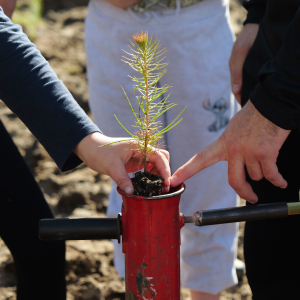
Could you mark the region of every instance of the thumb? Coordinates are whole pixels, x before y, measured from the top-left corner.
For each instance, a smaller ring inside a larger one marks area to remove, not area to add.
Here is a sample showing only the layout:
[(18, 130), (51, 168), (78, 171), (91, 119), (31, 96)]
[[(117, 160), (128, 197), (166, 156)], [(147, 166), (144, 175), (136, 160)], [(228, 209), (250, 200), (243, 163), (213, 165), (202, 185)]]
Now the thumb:
[(134, 193), (134, 190), (132, 182), (127, 173), (125, 169), (124, 163), (121, 161), (118, 163), (116, 163), (115, 167), (111, 168), (109, 175), (116, 183), (120, 189), (124, 191), (125, 193), (130, 195)]
[(173, 187), (177, 186), (184, 181), (188, 179), (197, 173), (221, 160), (226, 160), (226, 152), (225, 152), (220, 139), (219, 139), (214, 142), (198, 153), (185, 164), (176, 171), (171, 178), (171, 186)]
[(240, 103), (240, 96), (242, 85), (242, 76), (243, 66), (247, 55), (249, 51), (250, 50), (246, 47), (241, 47), (237, 46), (233, 60), (231, 63), (231, 79), (232, 91), (235, 96)]
[(238, 68), (241, 66), (235, 66), (237, 69), (234, 70), (232, 76), (231, 81), (232, 87), (232, 92), (240, 104), (240, 97), (242, 85), (242, 74), (241, 69)]

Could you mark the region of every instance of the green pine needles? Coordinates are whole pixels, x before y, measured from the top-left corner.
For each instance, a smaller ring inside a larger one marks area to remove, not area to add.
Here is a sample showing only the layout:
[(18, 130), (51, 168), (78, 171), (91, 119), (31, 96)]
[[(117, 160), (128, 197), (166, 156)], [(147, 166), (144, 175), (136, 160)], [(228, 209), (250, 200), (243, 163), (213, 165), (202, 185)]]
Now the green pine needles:
[(148, 32), (142, 33), (133, 35), (136, 44), (131, 41), (130, 52), (123, 51), (129, 56), (123, 57), (123, 61), (140, 74), (140, 77), (131, 77), (134, 83), (133, 87), (134, 93), (138, 91), (140, 95), (136, 96), (139, 109), (135, 112), (127, 95), (122, 86), (122, 88), (135, 118), (135, 123), (134, 127), (139, 128), (134, 134), (130, 133), (121, 123), (115, 115), (115, 117), (124, 130), (132, 137), (128, 141), (133, 142), (137, 145), (139, 151), (142, 155), (142, 161), (145, 171), (149, 156), (155, 152), (155, 148), (161, 148), (164, 146), (159, 142), (165, 133), (180, 123), (182, 119), (178, 120), (179, 116), (182, 114), (186, 106), (169, 125), (163, 128), (161, 122), (157, 119), (177, 104), (169, 103), (168, 99), (170, 94), (164, 97), (170, 86), (166, 85), (159, 87), (158, 82), (166, 73), (166, 67), (168, 64), (163, 62), (166, 49), (160, 49), (160, 42), (156, 39), (148, 38)]

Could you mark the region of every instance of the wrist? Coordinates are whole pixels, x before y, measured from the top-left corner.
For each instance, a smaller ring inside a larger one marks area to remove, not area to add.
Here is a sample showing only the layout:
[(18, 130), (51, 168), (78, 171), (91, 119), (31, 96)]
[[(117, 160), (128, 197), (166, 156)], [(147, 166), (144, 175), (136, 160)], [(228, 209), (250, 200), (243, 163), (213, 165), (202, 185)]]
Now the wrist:
[(238, 43), (243, 45), (243, 47), (246, 47), (248, 52), (250, 48), (251, 48), (257, 36), (259, 29), (259, 25), (254, 23), (249, 23), (244, 26), (243, 30), (237, 39)]
[(259, 83), (255, 88), (250, 94), (251, 103), (255, 106), (256, 110), (267, 119), (282, 129), (289, 130), (297, 128), (295, 121), (292, 116), (292, 113), (289, 106), (283, 101), (279, 98), (277, 98), (277, 95), (267, 90)]
[(12, 19), (12, 15), (14, 11), (15, 10), (6, 9), (8, 8), (3, 8), (4, 13), (8, 18)]
[(73, 151), (80, 159), (86, 163), (90, 160), (90, 157), (93, 157), (93, 153), (95, 153), (98, 149), (99, 151), (99, 146), (106, 144), (108, 141), (108, 137), (107, 137), (99, 132), (93, 132), (88, 135), (82, 139), (74, 149)]
[(244, 28), (253, 27), (259, 27), (259, 23), (249, 23), (245, 24)]

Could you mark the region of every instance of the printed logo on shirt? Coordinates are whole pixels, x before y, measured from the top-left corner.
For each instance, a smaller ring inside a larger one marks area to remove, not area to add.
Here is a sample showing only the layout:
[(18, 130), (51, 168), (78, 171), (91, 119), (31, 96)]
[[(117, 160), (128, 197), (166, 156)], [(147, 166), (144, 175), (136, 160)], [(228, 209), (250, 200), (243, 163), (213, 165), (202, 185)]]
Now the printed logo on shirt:
[(225, 113), (229, 106), (229, 104), (223, 97), (218, 100), (212, 105), (210, 102), (209, 96), (208, 98), (207, 96), (203, 103), (203, 107), (216, 115), (216, 119), (214, 123), (209, 126), (208, 129), (210, 131), (217, 131), (222, 128), (226, 126), (229, 122), (229, 118), (225, 116)]

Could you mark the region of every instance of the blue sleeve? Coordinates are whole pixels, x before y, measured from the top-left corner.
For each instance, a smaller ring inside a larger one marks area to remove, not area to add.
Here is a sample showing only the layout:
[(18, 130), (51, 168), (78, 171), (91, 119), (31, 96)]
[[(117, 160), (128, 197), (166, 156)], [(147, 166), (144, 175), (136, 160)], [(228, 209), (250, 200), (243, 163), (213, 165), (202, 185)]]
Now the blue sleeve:
[(12, 23), (9, 18), (5, 16), (0, 6), (0, 99), (19, 117), (45, 148), (61, 170), (66, 171), (76, 167), (83, 162), (72, 151), (81, 140), (90, 133), (100, 131), (97, 127), (84, 112), (77, 103), (64, 85), (58, 78), (47, 62), (36, 48), (22, 31), (21, 27)]

